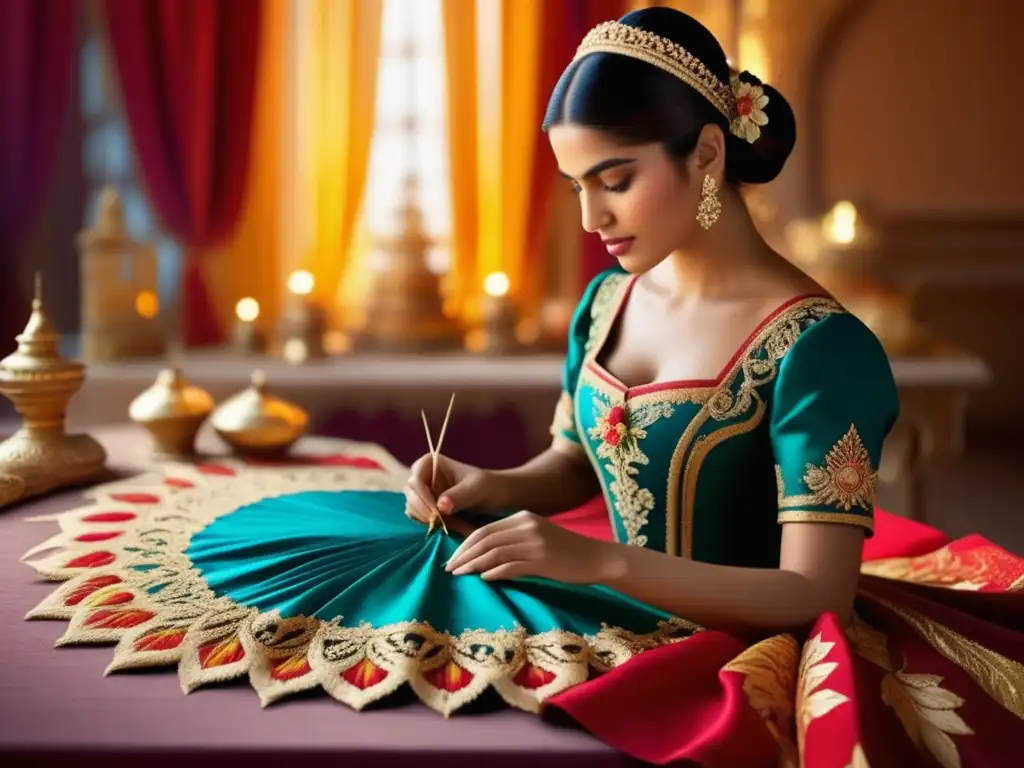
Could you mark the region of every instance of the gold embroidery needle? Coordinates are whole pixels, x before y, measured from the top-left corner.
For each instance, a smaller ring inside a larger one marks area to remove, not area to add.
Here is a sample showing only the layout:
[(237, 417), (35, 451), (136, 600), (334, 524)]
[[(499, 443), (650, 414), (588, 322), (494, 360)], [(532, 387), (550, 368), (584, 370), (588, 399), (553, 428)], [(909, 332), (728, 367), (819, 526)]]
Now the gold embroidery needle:
[[(453, 392), (450, 399), (444, 420), (440, 432), (438, 441), (433, 451), (432, 470), (432, 481), (431, 483), (432, 491), (436, 484), (437, 460), (442, 448), (444, 439), (451, 415), (455, 397), (455, 393)], [(442, 515), (435, 505), (435, 511), (437, 515), (437, 519), (446, 535), (448, 531)]]
[[(421, 408), (421, 415), (426, 435), (431, 456), (432, 466), (432, 470), (431, 491), (436, 481), (437, 451), (433, 443), (430, 432), (428, 421), (425, 413)], [(447, 528), (439, 511), (435, 506), (432, 510), (432, 515), (428, 527), (427, 536), (435, 529), (436, 521), (440, 521), (442, 529), (447, 533)]]

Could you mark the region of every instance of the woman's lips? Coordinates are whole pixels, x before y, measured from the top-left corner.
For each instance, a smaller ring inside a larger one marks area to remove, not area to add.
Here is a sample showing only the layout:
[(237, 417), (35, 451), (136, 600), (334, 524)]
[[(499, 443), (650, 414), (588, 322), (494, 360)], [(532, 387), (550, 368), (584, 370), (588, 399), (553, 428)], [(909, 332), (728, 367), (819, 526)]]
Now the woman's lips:
[(609, 238), (602, 241), (610, 255), (617, 257), (624, 255), (629, 251), (635, 239), (632, 237), (626, 237), (622, 238)]

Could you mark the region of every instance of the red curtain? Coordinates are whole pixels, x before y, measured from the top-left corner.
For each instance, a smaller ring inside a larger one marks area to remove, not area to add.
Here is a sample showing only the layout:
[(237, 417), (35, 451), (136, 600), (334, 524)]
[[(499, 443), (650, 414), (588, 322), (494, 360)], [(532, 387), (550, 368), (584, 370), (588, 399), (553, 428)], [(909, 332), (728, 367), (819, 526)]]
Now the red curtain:
[(15, 254), (39, 214), (54, 176), (64, 119), (67, 113), (76, 42), (78, 12), (75, 0), (1, 0), (0, 5), (0, 314), (0, 326), (5, 336), (27, 320), (29, 297), (18, 290)]
[(263, 0), (105, 0), (111, 52), (118, 72), (125, 110), (143, 182), (164, 230), (185, 248), (181, 302), (182, 340), (189, 347), (221, 342), (223, 334), (208, 296), (198, 254), (226, 243), (240, 219), (249, 164)]
[[(545, 4), (544, 26), (538, 87), (538, 116), (542, 118), (552, 91), (586, 32), (598, 23), (619, 18), (627, 11), (628, 0), (561, 0)], [(528, 252), (538, 259), (543, 252), (548, 228), (551, 193), (557, 177), (556, 161), (545, 137), (538, 145), (533, 164), (529, 220), (532, 226)], [(583, 287), (592, 277), (612, 263), (598, 236), (582, 234), (580, 266)], [(532, 281), (531, 288), (537, 288), (536, 281)]]

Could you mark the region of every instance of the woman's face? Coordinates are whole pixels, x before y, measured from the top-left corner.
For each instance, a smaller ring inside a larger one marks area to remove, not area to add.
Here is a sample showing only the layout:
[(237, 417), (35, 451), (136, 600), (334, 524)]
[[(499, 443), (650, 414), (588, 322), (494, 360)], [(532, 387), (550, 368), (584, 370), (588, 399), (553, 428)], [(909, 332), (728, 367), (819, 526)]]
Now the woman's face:
[(626, 271), (633, 273), (646, 272), (689, 241), (697, 227), (695, 215), (700, 189), (689, 181), (684, 165), (671, 159), (660, 143), (623, 147), (601, 130), (562, 123), (549, 129), (548, 136), (561, 173), (570, 181), (580, 197), (583, 229), (600, 236), (610, 254), (615, 257)]

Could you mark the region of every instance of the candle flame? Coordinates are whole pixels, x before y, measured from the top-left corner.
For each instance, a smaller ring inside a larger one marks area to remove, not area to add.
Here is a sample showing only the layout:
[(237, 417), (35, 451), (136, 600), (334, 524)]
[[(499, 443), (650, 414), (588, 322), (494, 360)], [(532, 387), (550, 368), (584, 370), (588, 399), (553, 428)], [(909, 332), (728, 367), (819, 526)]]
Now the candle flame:
[(856, 238), (857, 210), (851, 202), (841, 201), (836, 203), (829, 215), (828, 230), (828, 236), (833, 242), (841, 244), (851, 244)]
[(149, 290), (145, 290), (138, 293), (135, 298), (135, 308), (138, 315), (145, 319), (151, 319), (157, 316), (159, 309), (159, 301), (155, 292)]
[(504, 296), (508, 293), (510, 286), (510, 280), (506, 273), (499, 271), (488, 274), (485, 278), (483, 284), (483, 289), (486, 294), (493, 297), (500, 297)]
[(302, 296), (309, 295), (313, 290), (315, 283), (315, 278), (308, 270), (295, 270), (289, 277), (287, 282), (288, 290), (293, 294)]
[(258, 301), (251, 297), (246, 297), (241, 299), (236, 303), (235, 312), (238, 319), (244, 322), (252, 322), (258, 318), (260, 311), (260, 307)]

